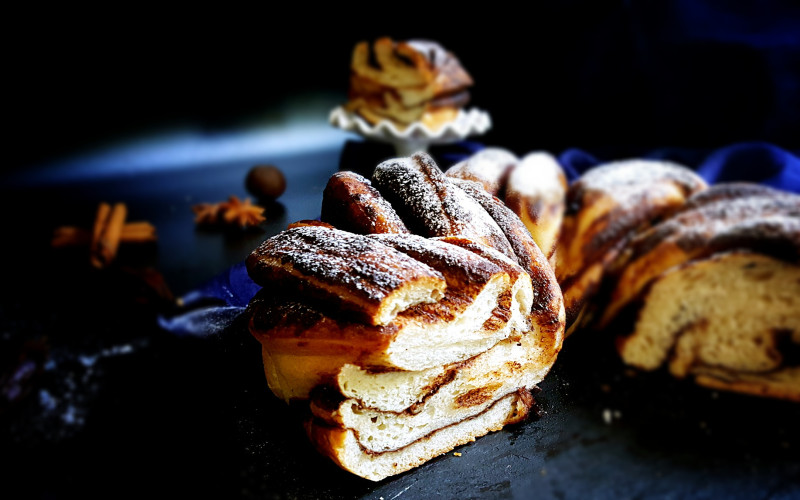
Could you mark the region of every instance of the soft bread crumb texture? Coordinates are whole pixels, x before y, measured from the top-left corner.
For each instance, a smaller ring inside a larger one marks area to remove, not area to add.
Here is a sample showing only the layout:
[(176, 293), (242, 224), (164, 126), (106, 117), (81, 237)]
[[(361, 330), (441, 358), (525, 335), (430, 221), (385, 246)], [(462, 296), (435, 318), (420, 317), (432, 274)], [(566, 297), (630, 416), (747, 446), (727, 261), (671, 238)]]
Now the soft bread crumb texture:
[(526, 418), (533, 403), (530, 393), (520, 390), (499, 400), (483, 412), (476, 416), (437, 430), (401, 449), (382, 453), (368, 453), (362, 447), (353, 431), (339, 428), (320, 425), (314, 421), (307, 421), (306, 430), (311, 440), (320, 452), (328, 456), (342, 468), (367, 479), (375, 481), (410, 470), (461, 445), (471, 442), (491, 432), (497, 431), (508, 425), (520, 422)]
[(792, 342), (800, 344), (800, 266), (758, 254), (744, 253), (730, 253), (699, 261), (668, 271), (652, 285), (646, 296), (632, 335), (622, 342), (620, 353), (626, 363), (647, 370), (654, 370), (667, 361), (670, 372), (677, 377), (685, 377), (695, 366), (702, 365), (752, 373), (772, 371), (781, 366), (783, 358), (778, 348), (778, 336), (787, 334)]
[[(362, 446), (370, 451), (379, 452), (399, 449), (424, 436), (434, 430), (474, 416), (482, 412), (498, 399), (523, 387), (532, 390), (548, 371), (548, 357), (533, 334), (505, 340), (458, 367), (453, 367), (454, 377), (438, 386), (413, 386), (421, 381), (436, 382), (436, 379), (416, 377), (409, 371), (406, 379), (400, 372), (391, 381), (399, 385), (393, 386), (380, 385), (381, 389), (399, 389), (403, 392), (422, 394), (426, 399), (415, 402), (415, 406), (396, 411), (381, 407), (368, 407), (363, 404), (363, 400), (349, 399), (340, 404), (333, 417), (344, 427), (355, 430)], [(363, 374), (351, 387), (366, 381)], [(374, 382), (381, 381), (379, 376)]]
[(499, 274), (490, 280), (469, 307), (451, 321), (434, 326), (423, 323), (417, 323), (400, 331), (388, 351), (389, 357), (395, 365), (411, 370), (421, 369), (469, 358), (487, 349), (510, 334), (510, 328), (494, 329), (485, 329), (479, 326), (489, 320), (497, 306), (500, 295), (510, 287), (509, 279), (507, 274)]

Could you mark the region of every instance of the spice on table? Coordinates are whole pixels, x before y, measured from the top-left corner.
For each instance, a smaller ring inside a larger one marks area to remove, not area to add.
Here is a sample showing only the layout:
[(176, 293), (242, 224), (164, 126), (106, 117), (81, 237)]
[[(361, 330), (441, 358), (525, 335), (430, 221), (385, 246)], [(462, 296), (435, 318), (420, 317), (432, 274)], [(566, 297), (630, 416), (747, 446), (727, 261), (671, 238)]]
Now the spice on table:
[(219, 222), (222, 203), (200, 203), (192, 206), (192, 209), (195, 214), (195, 223), (199, 225), (211, 225)]
[(256, 226), (267, 219), (263, 214), (265, 209), (258, 205), (253, 204), (250, 198), (241, 199), (234, 195), (231, 195), (226, 202), (208, 203), (201, 203), (193, 205), (192, 209), (195, 214), (195, 223), (199, 225), (210, 225), (223, 224), (234, 225), (244, 229), (245, 228)]
[(120, 244), (153, 242), (157, 240), (156, 228), (147, 221), (126, 222), (128, 212), (126, 203), (119, 202), (112, 204), (105, 202), (101, 202), (98, 207), (91, 230), (82, 227), (67, 225), (58, 227), (54, 230), (50, 245), (54, 248), (77, 246), (88, 246), (90, 254), (90, 263), (97, 268), (105, 268), (116, 258)]
[(116, 256), (120, 241), (121, 232), (127, 216), (127, 207), (124, 203), (118, 202), (112, 206), (102, 201), (98, 210), (93, 230), (90, 253), (91, 262), (94, 267), (98, 268), (102, 268), (108, 265)]
[(281, 170), (277, 166), (266, 164), (252, 166), (245, 179), (245, 186), (247, 190), (259, 200), (275, 200), (281, 196), (286, 190), (286, 180)]

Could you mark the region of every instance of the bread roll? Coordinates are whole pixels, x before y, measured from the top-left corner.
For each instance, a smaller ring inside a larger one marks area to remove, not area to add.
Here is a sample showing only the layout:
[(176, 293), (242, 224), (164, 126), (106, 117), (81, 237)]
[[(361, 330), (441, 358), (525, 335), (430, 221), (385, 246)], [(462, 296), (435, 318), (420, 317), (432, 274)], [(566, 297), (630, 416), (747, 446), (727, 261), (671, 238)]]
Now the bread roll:
[[(248, 272), (263, 287), (248, 304), (249, 330), (261, 345), (265, 376), (273, 394), (308, 410), (305, 428), (312, 444), (342, 468), (374, 482), (408, 470), (471, 440), (527, 418), (534, 404), (532, 393), (554, 364), (564, 339), (565, 309), (555, 273), (519, 218), (498, 199), (474, 182), (444, 175), (430, 155), (420, 153), (379, 163), (370, 179), (346, 171), (332, 175), (325, 190), (320, 225), (302, 222), (262, 243), (247, 260)], [(415, 289), (426, 272), (443, 280), (443, 294), (434, 300), (397, 301), (392, 294)], [(377, 312), (386, 304), (397, 303), (388, 316)]]

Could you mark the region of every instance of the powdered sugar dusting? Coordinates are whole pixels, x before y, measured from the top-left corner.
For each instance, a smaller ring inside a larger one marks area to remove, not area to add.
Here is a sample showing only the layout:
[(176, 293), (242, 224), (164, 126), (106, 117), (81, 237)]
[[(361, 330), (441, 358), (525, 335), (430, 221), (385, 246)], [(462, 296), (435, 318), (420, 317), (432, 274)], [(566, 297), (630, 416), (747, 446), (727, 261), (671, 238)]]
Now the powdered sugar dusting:
[(688, 167), (674, 162), (643, 159), (629, 159), (604, 164), (593, 168), (584, 173), (577, 182), (583, 189), (610, 192), (616, 192), (627, 187), (631, 187), (640, 190), (642, 185), (669, 180), (687, 187), (692, 191), (706, 187), (705, 181), (697, 174)]
[(774, 194), (746, 196), (740, 198), (720, 199), (680, 213), (668, 219), (635, 238), (631, 244), (635, 254), (644, 254), (665, 241), (673, 241), (680, 242), (682, 246), (706, 245), (710, 240), (735, 242), (735, 236), (756, 235), (761, 232), (763, 237), (778, 238), (789, 242), (793, 240), (795, 245), (799, 244), (798, 226), (800, 222), (800, 197), (790, 193)]
[(496, 248), (507, 255), (513, 254), (505, 235), (491, 216), (473, 199), (446, 177), (428, 153), (418, 153), (412, 156), (388, 160), (378, 165), (373, 174), (374, 183), (383, 196), (394, 206), (408, 227), (412, 228), (412, 232), (430, 237), (445, 236), (462, 236), (480, 240)]
[[(373, 183), (381, 193), (398, 212), (408, 227), (413, 227), (412, 231), (427, 236), (445, 234), (451, 231), (451, 223), (439, 201), (438, 186), (429, 178), (432, 169), (423, 169), (425, 159), (419, 156), (415, 158), (404, 157), (388, 160), (378, 165), (373, 174)], [(415, 159), (419, 159), (420, 166)]]
[(495, 147), (488, 147), (478, 151), (469, 157), (453, 165), (444, 172), (447, 177), (474, 181), (480, 183), (490, 194), (497, 195), (503, 187), (505, 175), (516, 166), (519, 160), (517, 156), (507, 149)]
[(316, 226), (301, 226), (281, 232), (261, 244), (253, 253), (261, 257), (253, 267), (253, 279), (264, 286), (270, 285), (259, 278), (259, 266), (290, 268), (292, 272), (337, 287), (342, 287), (356, 294), (372, 300), (380, 300), (405, 283), (423, 277), (443, 278), (441, 274), (426, 265), (371, 238), (340, 230)]
[(506, 196), (519, 196), (528, 200), (528, 204), (532, 205), (538, 200), (551, 204), (558, 204), (563, 203), (567, 185), (566, 176), (560, 164), (551, 154), (542, 151), (530, 152), (522, 158), (518, 164), (509, 174), (506, 187), (507, 191)]
[(457, 246), (438, 240), (415, 235), (386, 233), (369, 236), (406, 254), (411, 257), (427, 264), (433, 268), (442, 272), (446, 279), (454, 269), (466, 273), (469, 281), (474, 283), (486, 281), (501, 270), (496, 264), (474, 253)]

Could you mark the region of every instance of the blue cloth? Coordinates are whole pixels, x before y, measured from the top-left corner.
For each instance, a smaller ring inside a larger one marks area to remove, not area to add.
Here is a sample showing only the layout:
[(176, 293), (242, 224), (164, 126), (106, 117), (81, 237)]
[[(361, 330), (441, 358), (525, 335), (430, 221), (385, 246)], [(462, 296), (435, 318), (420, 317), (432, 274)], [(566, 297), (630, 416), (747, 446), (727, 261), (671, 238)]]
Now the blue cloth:
[[(675, 161), (693, 169), (709, 183), (740, 181), (756, 182), (800, 194), (800, 154), (780, 148), (768, 143), (754, 142), (735, 144), (709, 151), (675, 148), (666, 148), (652, 151), (636, 157)], [(182, 297), (186, 312), (172, 317), (159, 317), (159, 324), (165, 330), (177, 335), (204, 336), (217, 334), (225, 330), (245, 309), (249, 301), (260, 288), (248, 277), (244, 262), (240, 262), (201, 286)], [(590, 168), (619, 158), (606, 157), (601, 153), (572, 148), (556, 155), (571, 182)], [(443, 164), (452, 164), (480, 149), (474, 142), (457, 147), (451, 147), (433, 156), (447, 159)], [(346, 162), (341, 167), (354, 168), (358, 155), (351, 150)]]
[[(800, 152), (786, 150), (768, 143), (759, 142), (735, 143), (712, 151), (676, 148), (667, 148), (650, 151), (638, 157), (650, 159), (659, 159), (677, 162), (693, 169), (711, 184), (723, 182), (742, 181), (759, 183), (800, 194)], [(617, 159), (599, 156), (580, 149), (567, 149), (557, 157), (571, 182), (582, 173), (598, 164)]]

